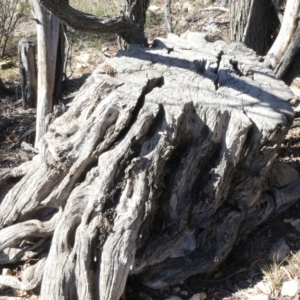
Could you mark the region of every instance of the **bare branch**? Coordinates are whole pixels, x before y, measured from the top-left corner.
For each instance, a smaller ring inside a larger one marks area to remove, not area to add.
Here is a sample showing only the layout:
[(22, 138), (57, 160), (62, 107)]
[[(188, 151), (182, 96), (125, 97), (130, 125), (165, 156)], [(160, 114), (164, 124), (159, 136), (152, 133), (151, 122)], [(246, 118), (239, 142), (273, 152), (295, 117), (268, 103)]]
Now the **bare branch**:
[(198, 10), (201, 12), (202, 11), (216, 11), (229, 12), (229, 9), (227, 9), (223, 7), (211, 7), (207, 8)]
[(99, 18), (93, 15), (84, 13), (73, 8), (67, 3), (63, 1), (49, 0), (39, 0), (40, 3), (52, 13), (63, 22), (71, 27), (76, 30), (81, 31), (95, 33), (104, 33), (108, 32), (117, 34), (128, 43), (145, 44), (145, 38), (143, 32), (139, 29), (137, 25), (121, 12), (120, 16), (115, 16), (104, 18)]

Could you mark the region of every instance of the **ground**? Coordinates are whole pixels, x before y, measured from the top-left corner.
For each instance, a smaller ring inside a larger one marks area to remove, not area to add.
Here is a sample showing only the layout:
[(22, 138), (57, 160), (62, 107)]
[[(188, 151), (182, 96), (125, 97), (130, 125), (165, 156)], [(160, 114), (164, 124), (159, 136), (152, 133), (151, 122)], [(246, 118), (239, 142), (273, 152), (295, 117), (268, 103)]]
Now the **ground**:
[[(148, 300), (171, 299), (175, 300), (202, 299), (250, 299), (255, 296), (259, 299), (298, 299), (298, 284), (300, 261), (300, 220), (298, 220), (300, 211), (300, 203), (296, 203), (282, 214), (274, 216), (269, 221), (258, 228), (237, 245), (225, 262), (209, 274), (193, 276), (181, 283), (161, 290), (151, 290), (139, 284), (137, 278), (131, 277), (128, 281), (126, 292), (126, 300), (144, 299)], [(3, 72), (1, 76), (7, 86), (11, 87), (16, 93), (12, 96), (0, 100), (0, 168), (11, 168), (31, 159), (34, 155), (34, 149), (25, 146), (34, 142), (35, 109), (24, 110), (21, 103), (17, 62), (15, 58), (15, 42), (11, 42), (13, 48), (8, 48), (8, 54), (4, 59), (12, 59), (15, 67)], [(101, 36), (75, 33), (68, 33), (71, 52), (68, 69), (68, 78), (65, 82), (60, 97), (60, 101), (65, 107), (69, 104), (81, 85), (96, 66), (108, 56), (113, 56), (117, 50), (117, 43), (114, 35)], [(172, 7), (175, 31), (178, 35), (187, 30), (206, 32), (208, 41), (214, 41), (218, 39), (229, 40), (228, 35), (229, 16), (227, 12), (218, 10), (210, 11), (201, 11), (202, 7), (195, 1), (174, 3)], [(300, 101), (300, 56), (285, 79), (295, 93), (294, 109), (296, 113), (294, 123), (280, 149), (278, 160), (288, 163), (292, 167), (300, 174), (300, 112), (297, 107)], [(149, 9), (146, 33), (150, 41), (165, 34), (161, 4), (158, 0)], [(25, 34), (27, 38), (34, 38), (35, 25), (33, 21), (25, 23), (16, 31), (13, 41), (16, 41)], [(36, 296), (28, 294), (23, 295), (16, 291), (7, 289), (0, 291), (0, 299), (10, 299), (3, 295), (13, 295), (19, 299), (29, 298), (33, 300)], [(280, 262), (274, 262), (269, 255), (271, 249), (277, 248), (286, 249), (282, 253), (287, 256)], [(284, 288), (289, 283), (290, 295), (286, 295)], [(17, 275), (18, 267), (14, 266), (11, 271)], [(297, 291), (293, 294), (292, 290), (296, 286)], [(215, 1), (214, 6), (220, 5)]]

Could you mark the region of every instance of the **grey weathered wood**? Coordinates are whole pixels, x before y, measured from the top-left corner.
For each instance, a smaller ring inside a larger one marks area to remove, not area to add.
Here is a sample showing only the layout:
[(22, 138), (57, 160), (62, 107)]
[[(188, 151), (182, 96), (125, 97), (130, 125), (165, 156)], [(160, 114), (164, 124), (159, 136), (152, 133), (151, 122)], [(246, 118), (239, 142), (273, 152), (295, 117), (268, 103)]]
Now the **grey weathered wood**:
[[(109, 32), (111, 31), (119, 35), (118, 42), (119, 49), (127, 49), (128, 43), (134, 43), (147, 45), (147, 40), (144, 35), (144, 28), (146, 20), (146, 13), (149, 6), (150, 0), (122, 0), (121, 3), (122, 7), (121, 16), (123, 17), (118, 22), (119, 17), (115, 18), (113, 22), (118, 21), (114, 25), (110, 24), (113, 19), (107, 20), (106, 24), (101, 24), (101, 32), (103, 29)], [(123, 33), (119, 32), (118, 27), (122, 28)], [(127, 23), (131, 24), (128, 29), (126, 22)]]
[(275, 69), (273, 70), (276, 72), (276, 76), (279, 78), (283, 78), (283, 77), (289, 69), (291, 66), (295, 56), (299, 51), (300, 47), (300, 21), (298, 21), (298, 25), (296, 30), (285, 52), (278, 63)]
[(27, 267), (22, 272), (21, 271), (22, 281), (18, 280), (17, 277), (8, 275), (0, 275), (0, 286), (8, 286), (14, 289), (26, 291), (28, 291), (32, 290), (40, 285), (42, 279), (43, 273), (43, 268), (45, 264), (45, 258), (41, 258), (35, 265)]
[(166, 34), (174, 32), (173, 31), (172, 21), (171, 6), (171, 0), (165, 0), (164, 3), (164, 12), (165, 22), (166, 30)]
[[(99, 18), (95, 16), (78, 11), (70, 6), (67, 1), (41, 0), (37, 0), (46, 8), (55, 15), (63, 22), (76, 30), (87, 32), (98, 33), (96, 34), (109, 32), (118, 34), (127, 44), (132, 43), (145, 44), (146, 40), (142, 29), (144, 25), (143, 18), (145, 21), (147, 7), (149, 6), (149, 0), (122, 0), (122, 3), (125, 3), (125, 11), (121, 11), (119, 15), (105, 18)], [(135, 20), (131, 19), (128, 13), (129, 11), (131, 16), (138, 17)]]
[(292, 39), (298, 24), (298, 19), (300, 11), (300, 2), (297, 0), (287, 0), (286, 5), (285, 11), (279, 33), (276, 39), (271, 48), (268, 52), (267, 56), (269, 57), (272, 68), (276, 68), (281, 60), (287, 49)]
[[(35, 148), (38, 148), (39, 141), (46, 132), (46, 115), (50, 112), (52, 112), (55, 101), (54, 97), (57, 92), (55, 89), (55, 84), (58, 78), (62, 81), (62, 77), (60, 74), (56, 74), (57, 66), (57, 56), (59, 52), (61, 55), (61, 49), (58, 49), (59, 42), (61, 31), (61, 22), (54, 16), (49, 14), (49, 13), (45, 8), (41, 6), (38, 0), (32, 0), (35, 16), (38, 21), (37, 24), (37, 49), (38, 77), (37, 82), (38, 86), (37, 103), (36, 137), (35, 142)], [(60, 73), (63, 73), (63, 66), (60, 66)]]
[[(167, 39), (156, 39), (153, 49), (131, 45), (127, 51), (120, 51), (115, 58), (108, 59), (93, 72), (76, 96), (68, 111), (51, 124), (47, 133), (41, 140), (39, 153), (30, 168), (20, 169), (20, 174), (25, 174), (3, 199), (0, 206), (0, 237), (5, 233), (10, 235), (3, 243), (16, 251), (20, 238), (29, 239), (40, 234), (42, 240), (55, 228), (43, 270), (41, 288), (41, 299), (86, 299), (117, 300), (121, 297), (128, 276), (136, 274), (146, 286), (157, 288), (181, 281), (191, 275), (210, 271), (223, 261), (240, 238), (271, 215), (285, 206), (287, 198), (276, 198), (274, 190), (269, 185), (269, 176), (280, 145), (293, 121), (293, 111), (287, 102), (294, 97), (289, 88), (258, 60), (254, 52), (241, 44), (207, 43), (203, 34), (187, 32), (182, 39), (171, 33)], [(12, 233), (23, 224), (30, 226), (29, 234), (17, 234), (14, 242)], [(53, 222), (42, 230), (39, 224), (48, 224)], [(287, 199), (289, 205), (297, 197)]]
[(36, 52), (34, 43), (25, 39), (21, 39), (18, 44), (19, 67), (21, 80), (21, 85), (23, 102), (23, 108), (32, 108), (36, 107), (37, 99), (37, 77), (36, 56)]

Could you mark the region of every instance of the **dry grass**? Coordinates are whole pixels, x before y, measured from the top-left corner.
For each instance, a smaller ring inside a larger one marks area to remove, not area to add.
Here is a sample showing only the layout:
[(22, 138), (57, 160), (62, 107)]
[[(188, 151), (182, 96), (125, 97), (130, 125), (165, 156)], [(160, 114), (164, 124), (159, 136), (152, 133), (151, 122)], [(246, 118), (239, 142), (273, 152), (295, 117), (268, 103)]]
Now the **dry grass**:
[(281, 263), (275, 263), (275, 262), (271, 265), (267, 267), (262, 268), (262, 271), (265, 277), (272, 287), (272, 297), (276, 299), (281, 293), (282, 286), (284, 282), (291, 280), (295, 280), (299, 281), (300, 275), (299, 277), (300, 261), (300, 252), (296, 253), (292, 253)]
[(70, 5), (75, 8), (86, 13), (92, 14), (98, 16), (98, 17), (118, 14), (121, 8), (121, 1), (119, 0), (70, 0)]
[(284, 272), (282, 268), (282, 264), (274, 263), (273, 264), (267, 267), (261, 269), (266, 278), (273, 288), (273, 290), (277, 295), (279, 291), (279, 295), (280, 294), (280, 290), (282, 285), (284, 281), (288, 280), (286, 277), (286, 273)]

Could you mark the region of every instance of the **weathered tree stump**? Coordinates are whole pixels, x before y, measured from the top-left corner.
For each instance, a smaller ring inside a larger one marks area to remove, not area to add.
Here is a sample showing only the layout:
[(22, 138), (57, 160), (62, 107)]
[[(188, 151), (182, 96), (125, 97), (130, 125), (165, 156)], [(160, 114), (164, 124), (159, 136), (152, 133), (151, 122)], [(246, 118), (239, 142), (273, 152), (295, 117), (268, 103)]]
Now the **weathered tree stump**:
[(23, 103), (23, 108), (27, 109), (28, 108), (32, 108), (36, 107), (37, 101), (37, 74), (36, 57), (36, 53), (35, 44), (25, 39), (21, 39), (18, 44), (19, 69), (20, 70), (21, 84)]
[[(184, 279), (193, 274), (207, 272), (222, 262), (239, 239), (275, 212), (296, 200), (295, 193), (290, 197), (290, 189), (276, 190), (269, 187), (269, 177), (280, 145), (293, 120), (293, 112), (287, 101), (294, 96), (289, 88), (258, 60), (254, 52), (239, 44), (207, 43), (202, 34), (189, 32), (182, 39), (170, 34), (168, 40), (157, 39), (151, 49), (133, 45), (126, 51), (120, 51), (116, 58), (109, 59), (95, 70), (83, 86), (66, 113), (54, 121), (49, 131), (40, 141), (40, 153), (32, 161), (2, 173), (0, 177), (1, 186), (13, 177), (20, 177), (19, 181), (7, 194), (2, 189), (0, 212), (0, 263), (7, 264), (43, 254), (43, 258), (22, 277), (22, 282), (7, 276), (0, 276), (0, 284), (26, 289), (31, 289), (41, 283), (41, 299), (120, 299), (128, 276), (138, 274), (141, 281), (150, 288), (159, 288)], [(34, 270), (37, 275), (32, 279), (28, 274)]]

